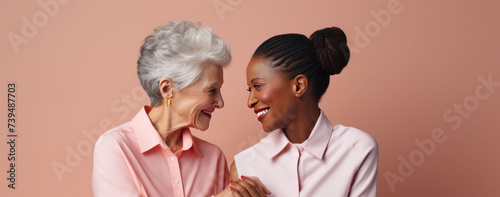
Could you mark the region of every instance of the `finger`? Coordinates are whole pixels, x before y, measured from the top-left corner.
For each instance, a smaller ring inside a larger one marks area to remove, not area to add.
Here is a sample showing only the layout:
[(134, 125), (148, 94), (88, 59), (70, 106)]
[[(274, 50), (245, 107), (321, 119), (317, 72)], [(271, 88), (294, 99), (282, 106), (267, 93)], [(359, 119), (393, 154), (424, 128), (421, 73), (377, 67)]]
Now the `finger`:
[(230, 180), (228, 187), (230, 189), (232, 196), (237, 197), (242, 197), (242, 193), (241, 195), (240, 192), (236, 189), (234, 188), (235, 184), (235, 182), (240, 181), (239, 177), (238, 179), (232, 180)]
[(240, 184), (244, 186), (250, 194), (252, 196), (266, 196), (266, 194), (260, 189), (260, 185), (258, 183), (251, 179), (249, 179), (244, 176), (242, 176), (242, 181), (240, 181)]
[(251, 197), (250, 193), (249, 192), (246, 187), (241, 184), (241, 181), (236, 181), (232, 183), (233, 191), (233, 192), (237, 192), (240, 196), (245, 197)]
[(229, 186), (231, 191), (232, 196), (235, 197), (243, 197), (236, 189), (235, 190), (233, 186)]
[(261, 187), (261, 188), (266, 195), (271, 195), (272, 193), (260, 180), (258, 177), (251, 176), (251, 177), (249, 176), (245, 178), (250, 179), (258, 183)]
[[(242, 197), (242, 196), (239, 191), (234, 188), (235, 183), (234, 185), (235, 180), (230, 180), (230, 182), (228, 186), (228, 187), (230, 190), (233, 197)], [(237, 181), (240, 179), (236, 180)]]

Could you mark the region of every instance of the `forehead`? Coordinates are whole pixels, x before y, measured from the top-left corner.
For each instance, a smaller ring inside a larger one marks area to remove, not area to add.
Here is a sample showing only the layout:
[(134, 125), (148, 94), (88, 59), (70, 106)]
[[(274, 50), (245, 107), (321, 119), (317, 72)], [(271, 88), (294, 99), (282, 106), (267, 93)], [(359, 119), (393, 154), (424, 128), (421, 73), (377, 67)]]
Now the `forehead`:
[(250, 83), (253, 79), (257, 78), (261, 78), (270, 81), (281, 79), (286, 79), (287, 77), (286, 73), (284, 73), (277, 68), (275, 68), (271, 67), (272, 60), (273, 59), (260, 56), (256, 56), (251, 59), (247, 67), (246, 73), (247, 75), (247, 82)]
[(247, 76), (265, 74), (263, 73), (268, 73), (275, 70), (270, 66), (271, 62), (271, 59), (260, 56), (256, 56), (251, 59), (247, 67)]
[(199, 82), (201, 82), (205, 85), (222, 85), (223, 81), (223, 70), (221, 66), (218, 66), (211, 64), (208, 65), (207, 64), (202, 74), (202, 76), (200, 76)]

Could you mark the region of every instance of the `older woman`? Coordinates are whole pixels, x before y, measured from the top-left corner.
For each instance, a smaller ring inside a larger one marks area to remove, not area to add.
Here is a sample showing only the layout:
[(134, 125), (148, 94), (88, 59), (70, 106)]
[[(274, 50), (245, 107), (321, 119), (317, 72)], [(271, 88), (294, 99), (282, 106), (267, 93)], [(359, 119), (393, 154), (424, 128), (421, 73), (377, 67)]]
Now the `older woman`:
[[(273, 196), (288, 197), (292, 196), (337, 197), (369, 197), (376, 196), (378, 161), (378, 146), (376, 141), (368, 134), (358, 129), (338, 124), (334, 126), (319, 107), (319, 102), (329, 85), (330, 75), (339, 74), (347, 64), (350, 56), (345, 34), (341, 29), (334, 27), (318, 30), (309, 37), (299, 34), (284, 34), (275, 36), (262, 43), (256, 50), (246, 70), (249, 95), (248, 100), (248, 107), (252, 109), (265, 132), (271, 133), (255, 145), (241, 152), (234, 157), (235, 161), (231, 168), (231, 178), (235, 179), (238, 175), (257, 176), (273, 192)], [(239, 188), (239, 180), (233, 186)]]
[(156, 28), (154, 34), (147, 37), (142, 45), (138, 65), (138, 76), (141, 84), (151, 100), (151, 106), (144, 106), (131, 121), (104, 133), (96, 143), (94, 153), (94, 165), (92, 181), (94, 196), (209, 196), (214, 195), (231, 197), (233, 192), (255, 190), (251, 183), (244, 188), (240, 187), (236, 190), (228, 184), (228, 171), (225, 157), (222, 151), (216, 146), (192, 135), (189, 126), (203, 131), (208, 129), (214, 110), (223, 108), (224, 103), (220, 90), (223, 83), (223, 69), (231, 60), (230, 50), (222, 40), (208, 28), (201, 27), (190, 22), (171, 22), (167, 26)]

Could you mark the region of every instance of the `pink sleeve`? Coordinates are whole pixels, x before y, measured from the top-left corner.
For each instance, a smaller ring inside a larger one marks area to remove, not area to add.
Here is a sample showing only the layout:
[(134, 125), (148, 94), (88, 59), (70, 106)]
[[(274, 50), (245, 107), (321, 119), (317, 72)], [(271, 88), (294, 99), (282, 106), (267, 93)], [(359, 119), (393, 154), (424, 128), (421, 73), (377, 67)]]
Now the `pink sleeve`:
[(377, 192), (378, 165), (378, 146), (376, 141), (372, 137), (371, 139), (359, 144), (361, 145), (361, 151), (363, 151), (359, 153), (365, 155), (364, 159), (361, 164), (357, 172), (354, 177), (353, 183), (352, 183), (349, 197), (375, 197)]
[(220, 155), (219, 153), (218, 164), (218, 175), (216, 194), (222, 192), (229, 183), (229, 172), (226, 159), (224, 153), (220, 150), (219, 149)]
[(94, 162), (92, 180), (93, 195), (96, 197), (105, 196), (122, 196), (133, 197), (144, 196), (138, 190), (138, 186), (132, 175), (130, 166), (117, 140), (108, 135), (103, 135), (97, 140), (94, 150)]

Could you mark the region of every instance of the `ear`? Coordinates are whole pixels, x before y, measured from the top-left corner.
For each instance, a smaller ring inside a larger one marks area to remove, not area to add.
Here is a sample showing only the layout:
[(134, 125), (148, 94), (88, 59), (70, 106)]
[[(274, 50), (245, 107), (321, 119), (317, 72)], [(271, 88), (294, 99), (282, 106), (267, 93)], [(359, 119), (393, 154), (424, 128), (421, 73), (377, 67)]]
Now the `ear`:
[(167, 78), (163, 78), (161, 79), (160, 79), (158, 83), (159, 83), (159, 87), (161, 95), (162, 95), (163, 99), (165, 99), (169, 98), (169, 99), (173, 98), (174, 94), (174, 90), (175, 88), (171, 79)]
[(299, 74), (294, 78), (292, 82), (293, 84), (293, 91), (294, 95), (298, 98), (302, 97), (305, 93), (308, 87), (308, 81), (307, 77), (303, 74)]

